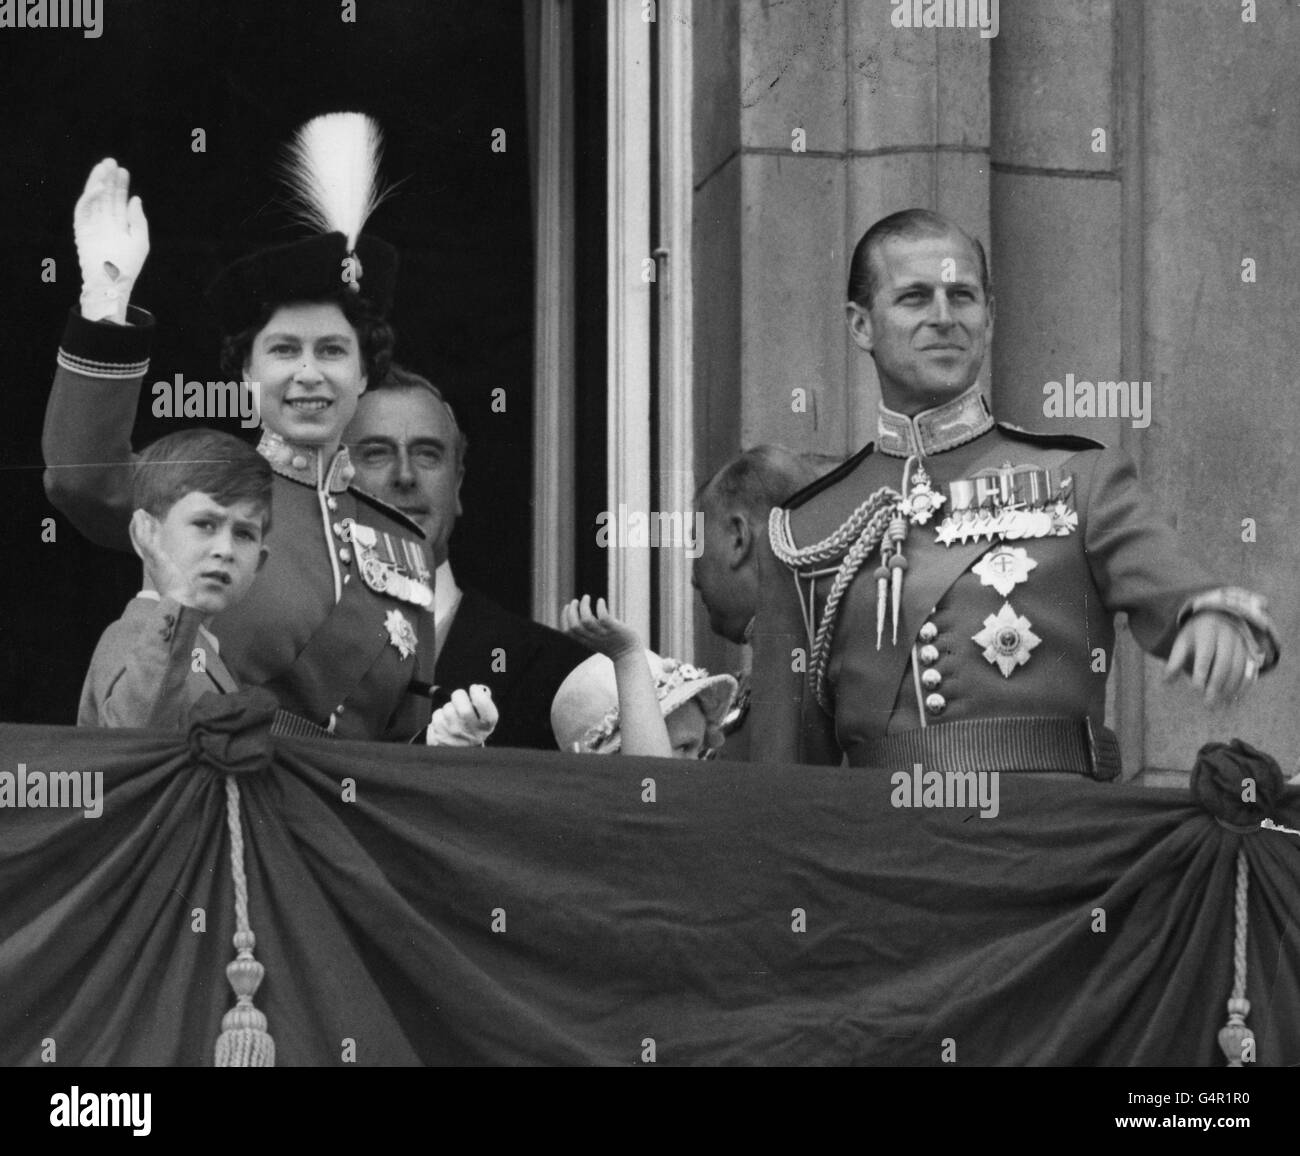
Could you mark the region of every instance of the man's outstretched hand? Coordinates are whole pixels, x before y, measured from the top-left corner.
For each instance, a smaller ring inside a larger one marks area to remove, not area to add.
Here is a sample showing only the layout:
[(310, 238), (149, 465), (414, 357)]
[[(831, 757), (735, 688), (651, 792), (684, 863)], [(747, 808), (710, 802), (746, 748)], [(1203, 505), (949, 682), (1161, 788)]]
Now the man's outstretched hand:
[(1196, 689), (1204, 692), (1206, 704), (1211, 706), (1235, 699), (1258, 676), (1258, 662), (1253, 656), (1240, 628), (1231, 616), (1215, 611), (1200, 611), (1192, 616), (1182, 627), (1175, 639), (1165, 669), (1166, 681), (1176, 678), (1179, 673), (1187, 673)]
[(149, 231), (140, 196), (129, 197), (129, 172), (107, 157), (93, 168), (74, 210), (74, 232), (82, 276), (81, 313), (88, 321), (111, 320), (124, 324), (131, 291), (149, 253)]

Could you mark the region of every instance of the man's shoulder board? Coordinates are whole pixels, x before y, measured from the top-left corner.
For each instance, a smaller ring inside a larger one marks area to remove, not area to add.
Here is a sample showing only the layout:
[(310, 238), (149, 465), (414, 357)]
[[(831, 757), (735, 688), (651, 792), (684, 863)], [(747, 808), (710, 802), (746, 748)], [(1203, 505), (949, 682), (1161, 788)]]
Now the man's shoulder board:
[(1044, 433), (1028, 430), (1002, 422), (997, 422), (996, 427), (1003, 434), (1013, 440), (1022, 441), (1041, 446), (1078, 450), (1097, 449), (1106, 449), (1106, 444), (1086, 436), (1066, 433)]
[(354, 484), (350, 484), (347, 490), (363, 504), (379, 512), (397, 525), (397, 527), (421, 541), (425, 541), (425, 535), (421, 527), (407, 515)]
[(794, 510), (853, 473), (874, 450), (874, 443), (868, 443), (865, 447), (833, 470), (798, 491), (782, 504), (782, 508)]

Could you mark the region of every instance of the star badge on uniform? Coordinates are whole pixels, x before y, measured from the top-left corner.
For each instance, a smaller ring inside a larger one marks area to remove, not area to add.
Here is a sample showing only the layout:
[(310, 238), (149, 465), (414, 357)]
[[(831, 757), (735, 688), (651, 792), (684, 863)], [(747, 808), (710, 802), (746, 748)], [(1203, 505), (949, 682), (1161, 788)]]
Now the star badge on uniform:
[(944, 495), (934, 490), (924, 469), (918, 465), (915, 472), (908, 496), (900, 503), (901, 511), (913, 524), (925, 524), (946, 500)]
[(417, 637), (415, 631), (410, 622), (400, 611), (395, 609), (388, 611), (385, 621), (385, 625), (388, 631), (390, 643), (397, 649), (401, 658), (405, 659), (414, 654), (417, 644)]
[(988, 533), (985, 512), (968, 509), (964, 509), (947, 516), (936, 530), (936, 541), (948, 547), (955, 542), (965, 545), (968, 540), (977, 540), (983, 535)]
[(1032, 650), (1040, 644), (1041, 640), (1032, 630), (1030, 620), (1012, 610), (1009, 602), (1005, 602), (998, 614), (986, 617), (983, 630), (973, 636), (973, 640), (983, 648), (983, 655), (989, 662), (998, 665), (1004, 678), (1009, 678), (1016, 668), (1028, 662)]
[(1005, 598), (1016, 585), (1027, 580), (1029, 571), (1037, 567), (1037, 562), (1029, 557), (1025, 548), (1001, 545), (982, 557), (971, 570), (980, 577), (981, 585), (991, 586)]
[(1069, 508), (1064, 501), (1059, 501), (1051, 510), (1053, 533), (1057, 536), (1067, 536), (1078, 527), (1078, 516), (1077, 512)]
[(936, 531), (936, 541), (946, 546), (950, 546), (956, 541), (959, 531), (958, 523), (952, 516), (945, 518)]

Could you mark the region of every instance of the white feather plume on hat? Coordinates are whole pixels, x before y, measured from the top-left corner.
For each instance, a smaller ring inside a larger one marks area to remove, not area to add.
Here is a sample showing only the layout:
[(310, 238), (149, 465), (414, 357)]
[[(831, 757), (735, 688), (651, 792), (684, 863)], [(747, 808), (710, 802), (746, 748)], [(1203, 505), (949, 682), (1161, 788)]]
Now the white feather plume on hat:
[(322, 233), (341, 232), (346, 238), (349, 253), (354, 250), (366, 220), (391, 191), (380, 188), (379, 167), (382, 150), (382, 135), (378, 124), (370, 116), (355, 112), (338, 112), (321, 115), (302, 125), (287, 148), (283, 174), (299, 220)]

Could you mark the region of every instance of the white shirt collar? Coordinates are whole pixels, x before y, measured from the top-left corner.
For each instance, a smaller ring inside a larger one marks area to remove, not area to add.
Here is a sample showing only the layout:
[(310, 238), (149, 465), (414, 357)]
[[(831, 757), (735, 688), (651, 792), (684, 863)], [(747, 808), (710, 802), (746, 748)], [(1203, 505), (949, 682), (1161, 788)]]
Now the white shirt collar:
[(461, 592), (456, 582), (448, 559), (436, 568), (435, 575), (435, 590), (432, 610), (436, 624), (440, 624), (454, 614), (461, 598)]

